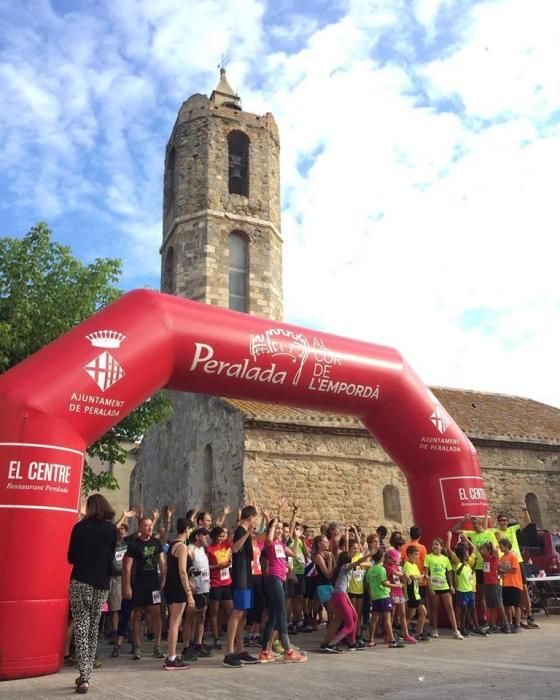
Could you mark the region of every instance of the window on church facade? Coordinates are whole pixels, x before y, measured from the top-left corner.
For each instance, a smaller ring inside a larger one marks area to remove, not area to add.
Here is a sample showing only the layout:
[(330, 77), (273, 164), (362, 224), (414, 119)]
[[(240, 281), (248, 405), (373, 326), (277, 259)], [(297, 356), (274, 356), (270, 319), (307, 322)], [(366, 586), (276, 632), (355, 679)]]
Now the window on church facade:
[(171, 147), (168, 152), (167, 155), (165, 167), (164, 192), (164, 207), (165, 205), (164, 217), (170, 216), (174, 216), (175, 198), (175, 148)]
[(167, 251), (164, 261), (164, 266), (162, 280), (162, 291), (168, 293), (173, 293), (174, 289), (174, 277), (175, 273), (174, 250), (171, 246)]
[(202, 489), (202, 506), (204, 510), (213, 511), (213, 484), (214, 476), (212, 447), (209, 443), (205, 448), (203, 458), (203, 463), (202, 476), (203, 480)]
[(229, 237), (229, 308), (237, 311), (248, 312), (248, 279), (249, 259), (248, 242), (246, 237), (241, 232), (232, 232)]
[(249, 196), (249, 138), (243, 132), (237, 131), (231, 131), (228, 136), (228, 166), (229, 170), (228, 175), (229, 193), (246, 196)]
[(392, 485), (386, 485), (383, 490), (383, 501), (384, 519), (389, 521), (402, 522), (400, 499), (398, 488)]
[(528, 492), (525, 497), (525, 503), (530, 517), (532, 522), (536, 524), (538, 528), (542, 529), (542, 520), (540, 506), (538, 498), (536, 494), (532, 492)]

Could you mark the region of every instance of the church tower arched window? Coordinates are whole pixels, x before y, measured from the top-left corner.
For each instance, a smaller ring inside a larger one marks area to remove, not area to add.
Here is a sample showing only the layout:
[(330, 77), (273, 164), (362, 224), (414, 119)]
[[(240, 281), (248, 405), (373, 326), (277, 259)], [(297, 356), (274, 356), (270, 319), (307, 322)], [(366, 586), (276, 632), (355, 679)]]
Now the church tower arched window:
[(228, 189), (230, 194), (249, 196), (249, 139), (246, 134), (240, 131), (231, 131), (228, 136)]
[(397, 487), (393, 485), (386, 485), (383, 489), (383, 502), (384, 518), (389, 521), (402, 522), (402, 518), (399, 492)]
[(248, 312), (248, 286), (249, 252), (248, 241), (245, 235), (240, 232), (232, 232), (229, 236), (229, 308), (237, 311)]
[(536, 524), (538, 528), (542, 528), (542, 520), (540, 507), (539, 500), (536, 494), (532, 492), (528, 492), (525, 497), (525, 503), (529, 513), (532, 522)]

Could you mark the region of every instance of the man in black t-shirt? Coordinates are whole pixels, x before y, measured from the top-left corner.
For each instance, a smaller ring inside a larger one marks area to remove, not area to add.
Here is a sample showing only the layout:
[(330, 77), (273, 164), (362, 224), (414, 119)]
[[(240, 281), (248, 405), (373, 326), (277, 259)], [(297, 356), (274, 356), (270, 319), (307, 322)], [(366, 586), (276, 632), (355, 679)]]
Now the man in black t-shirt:
[[(134, 642), (133, 659), (137, 660), (142, 657), (142, 613), (144, 609), (149, 617), (155, 640), (153, 655), (157, 658), (165, 658), (160, 648), (161, 640), (161, 619), (159, 609), (159, 605), (161, 601), (161, 590), (165, 584), (166, 564), (160, 541), (152, 536), (153, 522), (150, 518), (140, 518), (138, 537), (129, 543), (123, 564), (122, 595), (124, 599), (132, 599), (133, 615), (133, 636)], [(162, 580), (160, 585), (159, 572), (161, 572)]]
[(251, 534), (257, 523), (257, 510), (252, 506), (247, 506), (242, 510), (240, 520), (234, 535), (232, 546), (232, 561), (231, 572), (233, 595), (233, 610), (228, 621), (226, 654), (223, 662), (225, 666), (232, 668), (238, 668), (245, 664), (258, 663), (258, 659), (250, 655), (244, 650), (243, 639), (244, 623), (247, 610), (253, 606), (253, 597), (251, 567), (253, 552)]

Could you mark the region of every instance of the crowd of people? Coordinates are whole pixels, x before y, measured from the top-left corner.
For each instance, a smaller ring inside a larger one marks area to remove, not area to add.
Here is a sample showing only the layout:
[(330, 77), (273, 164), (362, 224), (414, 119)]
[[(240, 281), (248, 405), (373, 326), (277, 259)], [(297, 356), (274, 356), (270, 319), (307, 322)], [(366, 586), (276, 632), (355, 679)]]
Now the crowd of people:
[[(467, 515), (452, 531), (424, 546), (420, 529), (413, 525), (406, 538), (400, 530), (389, 533), (382, 524), (369, 534), (356, 525), (342, 526), (337, 522), (325, 523), (317, 531), (302, 522), (297, 504), (279, 503), (273, 513), (252, 503), (238, 509), (235, 527), (224, 526), (232, 510), (227, 506), (218, 518), (196, 507), (174, 521), (169, 506), (148, 516), (141, 507), (124, 513), (114, 525), (115, 512), (103, 496), (96, 494), (88, 498), (84, 517), (73, 529), (67, 558), (73, 566), (70, 585), (71, 620), (68, 636), (67, 659), (72, 635), (80, 674), (76, 681), (76, 693), (87, 693), (95, 661), (101, 613), (105, 610), (113, 657), (120, 657), (125, 639), (130, 641), (132, 659), (142, 660), (145, 640), (153, 641), (152, 656), (163, 660), (163, 670), (186, 670), (191, 662), (223, 652), (223, 665), (229, 668), (274, 662), (305, 663), (309, 658), (292, 640), (295, 635), (318, 631), (324, 623), (320, 651), (331, 654), (368, 649), (382, 643), (391, 649), (431, 642), (439, 637), (439, 623), (444, 614), (454, 640), (497, 633), (516, 634), (524, 628), (535, 628), (517, 535), (521, 525), (500, 512), (492, 528), (489, 519)], [(524, 526), (530, 519), (524, 503), (521, 520)], [(162, 652), (162, 636), (167, 638), (167, 653)]]

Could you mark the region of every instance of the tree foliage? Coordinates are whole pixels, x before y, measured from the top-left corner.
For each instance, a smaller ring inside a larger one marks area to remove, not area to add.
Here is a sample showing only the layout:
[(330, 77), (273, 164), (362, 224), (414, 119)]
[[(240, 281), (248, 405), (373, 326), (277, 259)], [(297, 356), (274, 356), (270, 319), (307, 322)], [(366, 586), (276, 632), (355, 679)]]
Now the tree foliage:
[[(0, 371), (4, 371), (18, 363), (117, 298), (122, 294), (116, 285), (121, 275), (121, 263), (119, 259), (99, 258), (86, 265), (74, 257), (70, 248), (52, 240), (52, 233), (45, 223), (38, 223), (22, 239), (0, 238)], [(122, 443), (138, 441), (151, 424), (167, 418), (171, 411), (170, 402), (164, 394), (158, 394), (145, 402), (88, 449), (88, 454), (111, 463), (124, 463), (127, 453)], [(85, 493), (102, 488), (118, 489), (118, 480), (109, 472), (94, 473), (90, 466), (86, 464), (82, 489)]]

